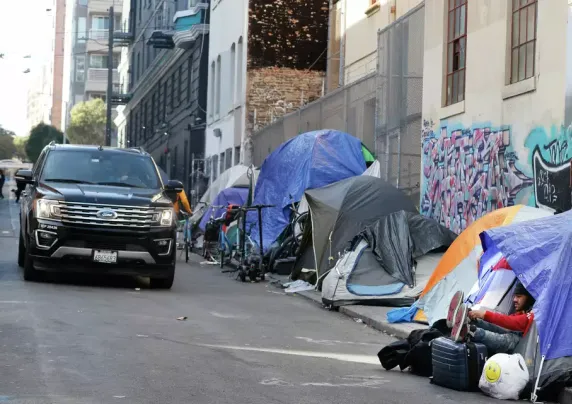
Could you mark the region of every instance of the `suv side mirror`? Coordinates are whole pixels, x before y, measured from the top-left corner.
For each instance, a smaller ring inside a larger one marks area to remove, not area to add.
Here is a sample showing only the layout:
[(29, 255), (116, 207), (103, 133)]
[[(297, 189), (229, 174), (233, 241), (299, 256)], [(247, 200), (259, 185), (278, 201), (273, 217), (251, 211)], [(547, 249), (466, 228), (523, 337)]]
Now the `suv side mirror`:
[(173, 193), (177, 193), (181, 192), (184, 188), (184, 187), (181, 181), (175, 180), (169, 180), (165, 186), (164, 188), (166, 192)]
[(32, 170), (19, 169), (15, 174), (15, 180), (21, 182), (28, 184), (34, 183), (33, 182)]

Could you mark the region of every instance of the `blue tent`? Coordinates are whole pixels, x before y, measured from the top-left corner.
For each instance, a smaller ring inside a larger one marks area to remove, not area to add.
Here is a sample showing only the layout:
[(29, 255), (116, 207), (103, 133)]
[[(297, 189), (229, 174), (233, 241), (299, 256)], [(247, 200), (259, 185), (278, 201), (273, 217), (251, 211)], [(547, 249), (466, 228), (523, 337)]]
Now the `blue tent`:
[(206, 225), (211, 217), (218, 218), (225, 212), (226, 208), (229, 204), (243, 206), (248, 198), (249, 188), (240, 188), (232, 187), (223, 190), (217, 195), (212, 203), (213, 206), (224, 206), (224, 208), (213, 209), (210, 205), (203, 216), (199, 226), (201, 230), (205, 231)]
[[(321, 130), (301, 134), (284, 143), (268, 156), (262, 164), (255, 191), (254, 204), (274, 205), (277, 207), (264, 209), (262, 213), (263, 229), (263, 241), (265, 250), (273, 243), (288, 224), (290, 216), (289, 204), (300, 201), (306, 190), (325, 186), (346, 178), (362, 174), (367, 169), (360, 140), (346, 133), (333, 130)], [(258, 226), (253, 226), (251, 236), (254, 241), (259, 242)], [(252, 211), (249, 215), (249, 222), (257, 222), (256, 213)]]

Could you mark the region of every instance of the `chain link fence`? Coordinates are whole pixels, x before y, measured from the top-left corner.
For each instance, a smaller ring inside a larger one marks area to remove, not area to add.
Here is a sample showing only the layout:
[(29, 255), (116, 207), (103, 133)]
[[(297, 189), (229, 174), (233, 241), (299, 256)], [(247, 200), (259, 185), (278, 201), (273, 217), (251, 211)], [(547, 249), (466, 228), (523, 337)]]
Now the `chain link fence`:
[(422, 102), (424, 39), (424, 7), (423, 3), (378, 33), (378, 58), (376, 90), (377, 94), (375, 140), (374, 150), (382, 169), (382, 177), (411, 196), (414, 201), (420, 201), (421, 155)]

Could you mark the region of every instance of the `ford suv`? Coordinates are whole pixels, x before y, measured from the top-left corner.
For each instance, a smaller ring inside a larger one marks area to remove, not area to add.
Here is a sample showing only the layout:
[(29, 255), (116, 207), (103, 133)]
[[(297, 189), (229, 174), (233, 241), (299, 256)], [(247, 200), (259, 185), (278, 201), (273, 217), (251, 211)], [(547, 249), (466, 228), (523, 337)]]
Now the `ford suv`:
[(174, 278), (176, 258), (176, 221), (174, 215), (173, 202), (183, 186), (180, 182), (171, 180), (164, 184), (158, 168), (150, 155), (141, 150), (72, 145), (50, 144), (44, 148), (32, 170), (19, 170), (15, 177), (28, 185), (21, 198), (20, 230), (18, 256), (18, 263), (23, 269), (25, 280), (34, 280), (40, 271), (66, 271), (145, 276), (150, 278), (151, 288), (171, 288)]

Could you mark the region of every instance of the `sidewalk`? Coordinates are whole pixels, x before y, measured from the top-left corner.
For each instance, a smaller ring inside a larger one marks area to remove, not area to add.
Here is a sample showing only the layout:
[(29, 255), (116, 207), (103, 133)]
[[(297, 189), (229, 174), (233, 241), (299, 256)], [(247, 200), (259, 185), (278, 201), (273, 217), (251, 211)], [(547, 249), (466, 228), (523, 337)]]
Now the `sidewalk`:
[[(344, 314), (392, 337), (399, 339), (407, 338), (412, 331), (418, 329), (428, 328), (428, 326), (420, 323), (400, 323), (392, 324), (387, 321), (387, 314), (393, 307), (351, 305), (339, 307), (339, 312)], [(302, 297), (318, 305), (322, 306), (321, 293), (313, 290), (293, 293)], [(561, 394), (558, 402), (561, 404), (572, 404), (572, 388), (566, 388)], [(288, 276), (278, 276), (271, 274), (267, 274), (271, 281), (279, 281), (280, 284), (288, 281)]]

